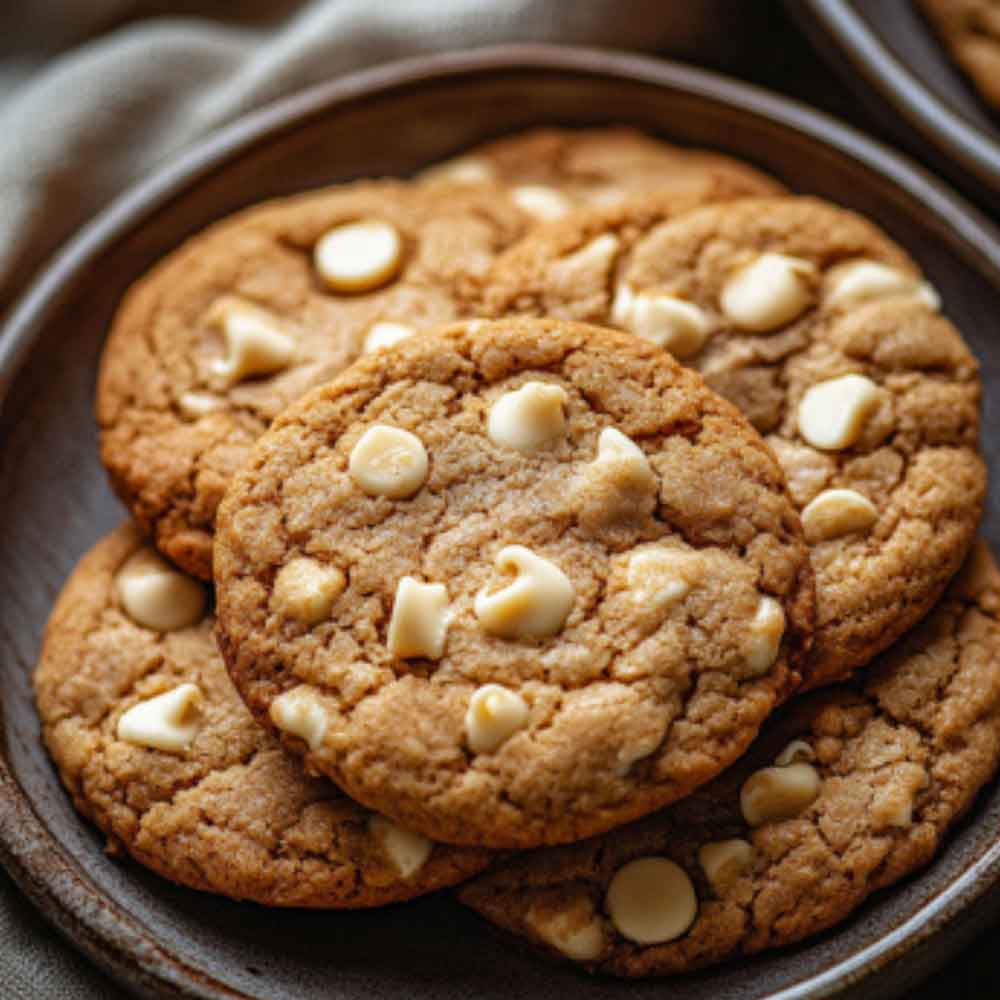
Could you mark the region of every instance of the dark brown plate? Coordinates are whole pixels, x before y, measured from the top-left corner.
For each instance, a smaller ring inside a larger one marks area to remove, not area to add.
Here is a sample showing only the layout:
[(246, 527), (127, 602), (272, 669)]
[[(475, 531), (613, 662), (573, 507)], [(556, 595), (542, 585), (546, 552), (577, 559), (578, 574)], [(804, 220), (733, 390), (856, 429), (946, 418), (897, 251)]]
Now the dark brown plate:
[[(1000, 239), (995, 229), (922, 171), (843, 125), (786, 100), (698, 71), (647, 59), (583, 50), (520, 46), (404, 62), (318, 87), (237, 122), (131, 191), (78, 235), (41, 276), (0, 333), (0, 386), (10, 386), (0, 426), (0, 676), (3, 734), (0, 756), (0, 852), (16, 879), (41, 909), (75, 944), (141, 995), (408, 1000), (511, 997), (654, 998), (732, 1000), (759, 997), (887, 996), (903, 990), (966, 940), (993, 911), (987, 891), (1000, 879), (1000, 789), (992, 785), (932, 867), (872, 901), (845, 926), (810, 943), (671, 982), (623, 983), (589, 978), (524, 954), (444, 896), (378, 912), (349, 914), (279, 912), (234, 903), (174, 887), (130, 863), (105, 857), (99, 836), (75, 815), (41, 747), (29, 683), (43, 625), (55, 593), (80, 554), (123, 516), (99, 467), (91, 406), (97, 356), (109, 318), (122, 292), (150, 263), (204, 223), (262, 197), (364, 174), (409, 171), (488, 136), (540, 123), (587, 124), (627, 120), (684, 143), (715, 147), (756, 162), (797, 189), (832, 198), (873, 216), (917, 255), (982, 360), (987, 385), (985, 427), (995, 426), (1000, 405), (1000, 349), (993, 326), (1000, 311)], [(1000, 494), (993, 494), (985, 531), (1000, 541)], [(997, 441), (988, 440), (991, 465), (997, 469)]]
[(994, 209), (1000, 208), (1000, 110), (990, 109), (958, 66), (912, 0), (787, 0), (786, 8), (805, 29), (845, 81), (871, 106), (900, 144), (947, 175), (971, 195)]

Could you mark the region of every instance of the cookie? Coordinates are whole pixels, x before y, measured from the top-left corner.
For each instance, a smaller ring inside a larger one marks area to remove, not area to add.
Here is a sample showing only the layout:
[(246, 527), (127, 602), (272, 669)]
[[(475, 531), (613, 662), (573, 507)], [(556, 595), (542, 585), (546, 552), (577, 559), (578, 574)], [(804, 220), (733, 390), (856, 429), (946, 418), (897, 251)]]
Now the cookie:
[[(285, 411), (258, 444), (220, 506), (215, 552), (220, 646), (238, 689), (257, 716), (283, 728), (275, 713), (285, 698), (309, 698), (322, 721), (305, 738), (284, 726), (290, 744), (359, 801), (436, 840), (514, 848), (569, 840), (616, 825), (690, 792), (741, 754), (775, 704), (794, 686), (813, 617), (813, 590), (805, 545), (777, 463), (739, 413), (661, 351), (629, 335), (571, 323), (514, 320), (463, 324), (408, 340), (365, 360)], [(323, 601), (304, 606), (329, 575), (338, 581)]]
[(420, 189), (397, 181), (355, 183), (265, 203), (214, 225), (173, 252), (130, 290), (116, 315), (102, 359), (97, 392), (102, 458), (117, 493), (160, 550), (187, 572), (210, 580), (214, 512), (229, 480), (275, 415), (309, 388), (328, 380), (362, 353), (389, 344), (422, 326), (465, 315), (495, 254), (521, 234), (530, 220), (502, 193), (488, 187)]
[(970, 78), (986, 101), (995, 107), (1000, 109), (1000, 3), (995, 0), (918, 0), (924, 13), (945, 44), (954, 59)]
[(434, 844), (354, 804), (326, 780), (306, 777), (299, 762), (250, 716), (230, 682), (214, 643), (208, 588), (173, 569), (146, 546), (135, 527), (124, 525), (100, 541), (79, 563), (54, 607), (34, 681), (45, 741), (77, 808), (106, 834), (110, 853), (126, 852), (162, 876), (189, 887), (271, 905), (338, 908), (382, 905), (450, 885), (483, 869), (490, 858), (485, 851)]
[(666, 143), (631, 127), (616, 127), (581, 129), (539, 128), (507, 136), (475, 147), (458, 157), (431, 168), (421, 176), (431, 182), (479, 184), (485, 182), (503, 184), (520, 207), (541, 221), (552, 221), (581, 206), (609, 206), (629, 196), (650, 195), (695, 204), (747, 196), (775, 195), (785, 191), (778, 181), (746, 163), (721, 154), (703, 150), (693, 150)]
[(933, 613), (857, 680), (797, 699), (768, 724), (743, 761), (689, 798), (641, 822), (582, 843), (524, 854), (458, 889), (459, 898), (494, 923), (556, 956), (573, 960), (592, 970), (623, 976), (652, 976), (678, 973), (802, 940), (844, 920), (870, 895), (930, 862), (950, 826), (967, 810), (1000, 761), (1000, 573), (984, 545), (979, 544)]
[(930, 610), (973, 540), (984, 499), (986, 472), (978, 451), (980, 382), (976, 363), (957, 331), (940, 313), (938, 297), (909, 257), (876, 227), (854, 214), (813, 198), (746, 199), (669, 218), (642, 200), (607, 210), (583, 212), (539, 229), (497, 260), (483, 307), (488, 315), (544, 315), (622, 326), (660, 345), (703, 374), (708, 384), (739, 407), (769, 442), (787, 475), (791, 495), (801, 514), (816, 577), (818, 615), (806, 681), (811, 687), (840, 679), (887, 647)]

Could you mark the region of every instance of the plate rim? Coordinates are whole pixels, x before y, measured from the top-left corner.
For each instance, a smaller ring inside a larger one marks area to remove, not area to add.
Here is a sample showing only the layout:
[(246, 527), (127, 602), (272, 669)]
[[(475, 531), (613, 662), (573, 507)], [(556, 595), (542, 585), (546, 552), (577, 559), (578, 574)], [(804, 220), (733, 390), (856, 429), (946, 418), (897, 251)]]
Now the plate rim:
[[(567, 72), (652, 85), (700, 97), (772, 121), (835, 150), (895, 184), (909, 196), (920, 199), (931, 214), (958, 239), (958, 252), (1000, 292), (1000, 228), (911, 159), (835, 118), (796, 101), (724, 75), (662, 59), (611, 50), (536, 43), (517, 43), (407, 58), (319, 83), (244, 115), (203, 137), (147, 178), (127, 189), (72, 236), (47, 262), (12, 307), (0, 330), (0, 427), (4, 397), (38, 337), (72, 291), (74, 281), (102, 253), (188, 187), (255, 146), (359, 99), (382, 98), (397, 89), (460, 78), (522, 72)], [(29, 900), (70, 943), (127, 989), (149, 995), (220, 1000), (254, 1000), (172, 955), (126, 909), (103, 895), (50, 834), (6, 761), (6, 734), (0, 732), (0, 860)], [(1000, 838), (963, 873), (887, 935), (815, 975), (771, 995), (771, 1000), (802, 1000), (829, 996), (856, 986), (954, 924), (1000, 881)], [(837, 0), (809, 0), (815, 7)]]
[(822, 51), (829, 51), (832, 44), (838, 54), (847, 60), (850, 68), (860, 74), (864, 82), (957, 166), (971, 173), (995, 194), (1000, 194), (1000, 141), (939, 97), (895, 55), (883, 41), (881, 36), (849, 0), (785, 0), (785, 9)]

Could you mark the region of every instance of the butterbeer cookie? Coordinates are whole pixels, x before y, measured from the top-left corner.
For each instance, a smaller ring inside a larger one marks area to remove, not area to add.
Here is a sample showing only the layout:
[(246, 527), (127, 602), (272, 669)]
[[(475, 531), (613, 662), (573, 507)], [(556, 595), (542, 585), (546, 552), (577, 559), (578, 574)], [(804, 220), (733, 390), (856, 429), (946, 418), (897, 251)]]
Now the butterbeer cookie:
[(892, 643), (928, 611), (960, 564), (974, 536), (983, 503), (986, 475), (978, 450), (980, 387), (976, 362), (953, 326), (941, 314), (938, 296), (903, 250), (861, 217), (813, 198), (744, 199), (670, 218), (642, 199), (607, 210), (584, 212), (540, 229), (498, 259), (483, 307), (486, 313), (542, 315), (621, 326), (662, 347), (702, 373), (708, 385), (737, 405), (765, 437), (786, 472), (791, 496), (799, 509), (816, 576), (817, 629), (806, 681), (813, 686), (839, 679)]
[(950, 826), (968, 809), (980, 787), (994, 775), (1000, 756), (1000, 574), (984, 546), (978, 546), (931, 616), (873, 665), (864, 678), (796, 700), (767, 726), (744, 760), (691, 797), (643, 821), (576, 845), (530, 852), (460, 888), (458, 897), (490, 920), (551, 953), (594, 970), (630, 977), (674, 974), (801, 940), (846, 919), (868, 896), (929, 862)]
[[(219, 642), (237, 687), (255, 714), (353, 797), (408, 828), (444, 841), (511, 847), (570, 840), (618, 824), (688, 793), (741, 754), (773, 707), (793, 687), (812, 619), (812, 584), (805, 545), (777, 462), (739, 413), (661, 351), (629, 335), (564, 322), (512, 320), (457, 325), (371, 356), (286, 410), (260, 440), (220, 506), (215, 553)], [(287, 701), (309, 704), (321, 722), (306, 734), (283, 716)]]
[(260, 205), (216, 224), (168, 256), (128, 293), (115, 319), (102, 359), (97, 398), (102, 457), (116, 491), (158, 548), (184, 570), (210, 580), (214, 512), (231, 475), (243, 464), (253, 443), (278, 412), (312, 386), (325, 382), (364, 352), (386, 346), (426, 325), (465, 315), (494, 256), (517, 237), (531, 220), (501, 192), (483, 187), (448, 186), (430, 190), (390, 181), (355, 183)]
[(578, 129), (541, 128), (518, 133), (477, 146), (456, 158), (430, 168), (422, 176), (430, 183), (501, 184), (516, 204), (541, 222), (557, 219), (582, 206), (610, 206), (629, 196), (650, 195), (673, 200), (677, 204), (695, 204), (741, 197), (780, 194), (784, 189), (775, 179), (741, 161), (709, 151), (687, 149), (658, 140), (633, 128), (621, 127)]
[[(53, 609), (35, 682), (45, 741), (77, 808), (101, 828), (113, 853), (125, 851), (146, 866), (181, 885), (272, 905), (314, 907), (370, 907), (404, 899), (457, 882), (486, 867), (488, 852), (437, 845), (354, 804), (325, 779), (306, 778), (299, 761), (253, 720), (232, 686), (214, 644), (208, 588), (170, 567), (144, 544), (135, 528), (126, 524), (101, 541), (78, 565)], [(289, 702), (285, 710), (307, 727), (309, 711)]]
[(919, 0), (919, 4), (957, 63), (966, 72), (985, 100), (996, 108), (1000, 108), (1000, 3), (995, 0)]

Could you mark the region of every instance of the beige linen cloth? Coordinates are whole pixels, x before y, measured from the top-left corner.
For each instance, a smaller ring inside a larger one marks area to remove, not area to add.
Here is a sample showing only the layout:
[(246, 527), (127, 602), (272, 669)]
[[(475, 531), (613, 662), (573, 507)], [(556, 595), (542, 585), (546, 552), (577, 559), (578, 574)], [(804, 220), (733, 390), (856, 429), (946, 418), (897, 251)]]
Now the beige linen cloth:
[[(0, 317), (44, 261), (72, 233), (126, 187), (208, 131), (246, 111), (308, 85), (354, 70), (409, 55), (511, 41), (548, 41), (655, 50), (668, 38), (674, 54), (699, 47), (697, 18), (688, 18), (689, 3), (667, 4), (659, 0), (477, 0), (196, 0), (0, 0)], [(0, 870), (0, 997), (4, 1000), (111, 1000), (124, 994), (51, 931)]]
[(687, 22), (692, 33), (699, 29), (687, 3), (667, 4), (659, 0), (479, 0), (316, 0), (310, 3), (277, 0), (0, 0), (0, 277), (0, 314), (45, 258), (78, 227), (119, 192), (198, 137), (243, 112), (308, 85), (354, 70), (409, 55), (516, 40), (550, 41), (655, 50), (665, 36), (683, 41)]

